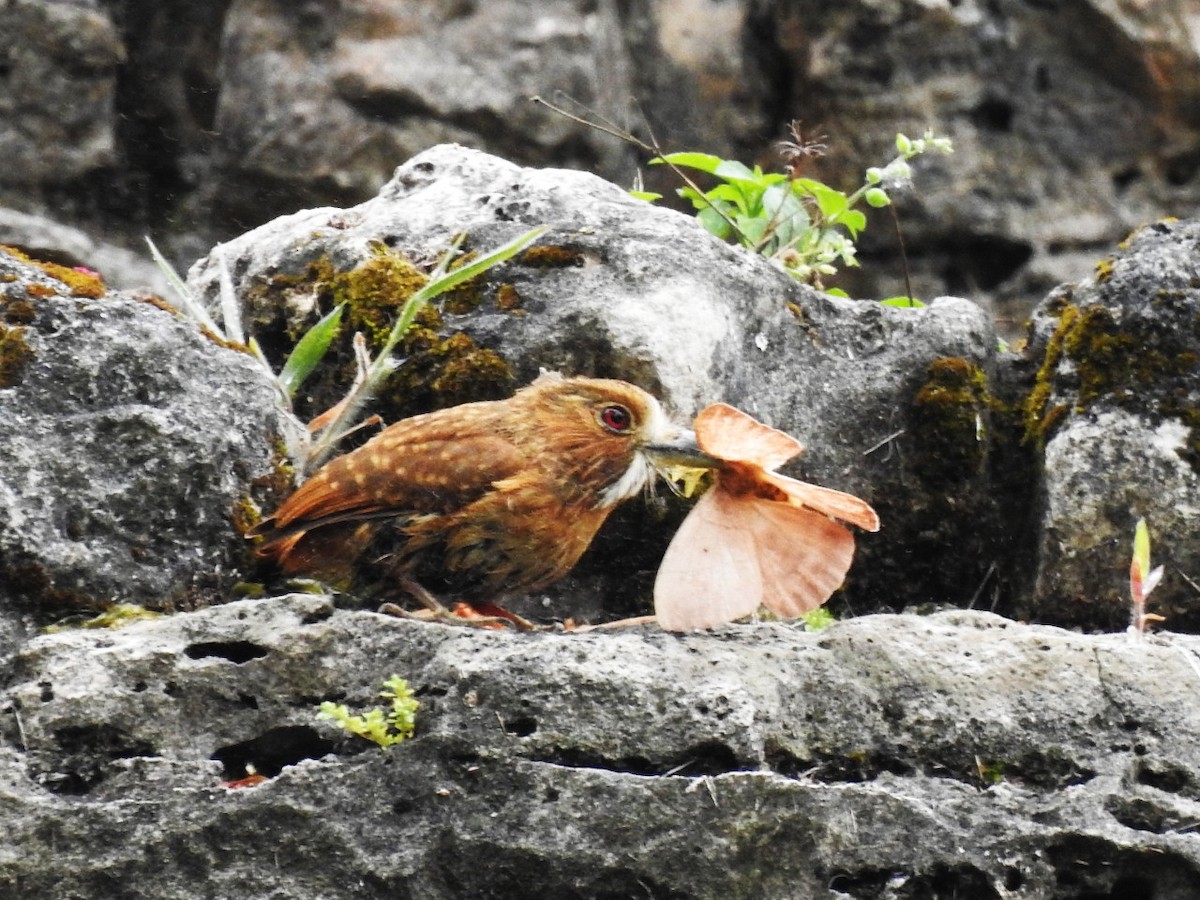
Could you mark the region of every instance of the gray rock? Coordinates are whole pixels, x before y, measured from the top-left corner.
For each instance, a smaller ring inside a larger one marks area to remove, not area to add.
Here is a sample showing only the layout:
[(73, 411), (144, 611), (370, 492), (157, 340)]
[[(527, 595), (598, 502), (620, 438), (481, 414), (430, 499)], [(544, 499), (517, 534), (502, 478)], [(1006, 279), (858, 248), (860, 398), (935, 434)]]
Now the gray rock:
[(42, 216), (32, 215), (0, 207), (0, 245), (14, 247), (35, 258), (49, 260), (71, 267), (83, 266), (98, 272), (111, 287), (124, 290), (146, 290), (164, 297), (170, 296), (170, 287), (163, 273), (150, 257), (136, 254), (122, 247), (114, 246), (83, 231)]
[[(815, 0), (783, 3), (751, 2), (753, 31), (765, 44), (754, 58), (768, 61), (781, 102), (797, 117), (831, 135), (834, 153), (818, 171), (836, 178), (860, 178), (864, 166), (882, 164), (895, 132), (917, 133), (929, 127), (954, 139), (954, 156), (918, 161), (914, 190), (900, 193), (901, 219), (918, 296), (947, 292), (999, 301), (997, 311), (1016, 333), (1035, 299), (1060, 282), (1079, 279), (1093, 261), (1135, 226), (1165, 214), (1186, 215), (1197, 208), (1195, 114), (1200, 82), (1200, 56), (1184, 19), (1170, 4), (1119, 5), (1100, 0), (1047, 5), (1006, 0), (994, 3), (914, 4), (892, 0), (831, 5)], [(899, 266), (872, 264), (848, 273), (858, 294), (878, 297), (904, 292)], [(866, 256), (896, 245), (892, 230), (882, 223), (867, 233)]]
[[(222, 254), (261, 344), (287, 348), (294, 333), (347, 296), (330, 272), (367, 271), (390, 253), (419, 261), (435, 259), (459, 229), (467, 232), (470, 252), (488, 251), (538, 225), (551, 228), (535, 248), (483, 276), (475, 308), (458, 314), (443, 306), (443, 335), (459, 333), (500, 360), (506, 377), (450, 352), (430, 353), (416, 345), (376, 407), (387, 420), (472, 399), (504, 395), (535, 377), (540, 368), (631, 380), (659, 395), (681, 418), (721, 399), (799, 437), (810, 449), (800, 464), (787, 470), (827, 485), (862, 493), (885, 514), (885, 532), (864, 539), (868, 563), (855, 571), (849, 603), (861, 612), (884, 599), (963, 602), (1012, 549), (1002, 537), (1007, 524), (991, 466), (1000, 429), (991, 429), (987, 387), (997, 341), (984, 312), (967, 301), (944, 298), (915, 311), (824, 296), (789, 277), (759, 257), (714, 239), (691, 217), (644, 203), (597, 177), (573, 171), (530, 169), (452, 144), (431, 149), (400, 167), (377, 197), (349, 210), (315, 209), (283, 217), (229, 242), (192, 268), (188, 279), (196, 292), (216, 307)], [(657, 515), (625, 509), (566, 588), (571, 602), (552, 592), (558, 614), (590, 615), (599, 601), (624, 614), (641, 610), (671, 527)], [(352, 305), (399, 304), (405, 282), (367, 280)], [(327, 365), (337, 384), (316, 382), (312, 414), (331, 406), (345, 391), (346, 369)], [(931, 555), (950, 543), (963, 549), (953, 560)], [(506, 290), (519, 299), (517, 310), (503, 303)], [(459, 392), (430, 390), (445, 381)], [(467, 378), (454, 375), (459, 360), (466, 366)], [(682, 512), (676, 503), (667, 510), (677, 522)]]
[(1144, 516), (1150, 529), (1156, 563), (1167, 563), (1168, 574), (1149, 602), (1151, 611), (1168, 616), (1170, 628), (1193, 630), (1200, 622), (1196, 585), (1188, 577), (1200, 564), (1200, 479), (1200, 417), (1196, 405), (1200, 392), (1200, 339), (1195, 324), (1200, 313), (1200, 270), (1194, 257), (1200, 222), (1160, 222), (1137, 233), (1123, 250), (1099, 264), (1095, 278), (1051, 295), (1037, 313), (1032, 352), (1041, 365), (1027, 409), (1031, 441), (1044, 444), (1044, 466), (1036, 584), (1024, 612), (1046, 621), (1111, 629), (1122, 628), (1129, 622), (1128, 570), (1136, 521)]
[(76, 191), (86, 193), (85, 180), (113, 167), (116, 161), (116, 124), (114, 110), (118, 69), (125, 52), (111, 21), (92, 0), (17, 0), (0, 7), (0, 41), (5, 89), (0, 95), (0, 150), (6, 163), (0, 175), (0, 201), (20, 206), (56, 205), (56, 200), (72, 209), (85, 204), (70, 196)]
[(531, 95), (543, 94), (562, 103), (561, 92), (582, 103), (606, 109), (625, 105), (631, 93), (629, 52), (623, 44), (615, 4), (558, 0), (539, 4), (454, 2), (434, 7), (408, 1), (386, 7), (331, 9), (312, 7), (298, 20), (293, 11), (260, 1), (235, 4), (225, 22), (221, 92), (216, 127), (223, 137), (220, 155), (218, 202), (224, 213), (257, 221), (301, 206), (368, 198), (395, 164), (439, 142), (463, 142), (531, 164), (554, 159), (563, 164), (612, 173), (623, 161), (632, 180), (628, 149), (617, 140), (589, 131), (530, 102)]
[(270, 385), (248, 354), (220, 348), (192, 324), (146, 302), (103, 290), (98, 281), (63, 270), (45, 269), (0, 252), (0, 317), (3, 321), (4, 382), (0, 386), (0, 603), (42, 620), (71, 609), (95, 608), (122, 601), (169, 609), (217, 599), (237, 580), (245, 562), (245, 543), (233, 525), (248, 501), (262, 498), (280, 460), (273, 455), (279, 426)]
[[(198, 883), (221, 898), (629, 896), (734, 897), (1083, 897), (1119, 893), (1166, 898), (1190, 898), (1200, 875), (1200, 794), (1195, 777), (1200, 720), (1177, 690), (1200, 679), (1199, 644), (1191, 637), (1160, 635), (1139, 644), (1122, 635), (1084, 636), (977, 613), (861, 617), (815, 635), (784, 625), (734, 626), (684, 637), (647, 629), (605, 633), (517, 635), (441, 627), (334, 609), (327, 599), (310, 595), (241, 602), (106, 631), (41, 636), (21, 650), (1, 703), (0, 814), (9, 825), (0, 884), (24, 897), (102, 896), (134, 883), (145, 898), (195, 897)], [(380, 704), (377, 687), (391, 673), (407, 678), (421, 700), (416, 738), (384, 752), (314, 717), (318, 701), (339, 698), (358, 711)], [(272, 778), (257, 787), (226, 789), (217, 784), (250, 761)]]

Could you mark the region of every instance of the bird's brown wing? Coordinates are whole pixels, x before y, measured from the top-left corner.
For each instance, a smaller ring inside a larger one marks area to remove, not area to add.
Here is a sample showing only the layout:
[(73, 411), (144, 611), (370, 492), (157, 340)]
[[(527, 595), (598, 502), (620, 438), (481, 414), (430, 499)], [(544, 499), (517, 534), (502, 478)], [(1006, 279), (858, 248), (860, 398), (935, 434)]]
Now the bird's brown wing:
[(467, 505), (497, 482), (529, 467), (527, 458), (503, 436), (451, 424), (433, 416), (421, 416), (395, 424), (359, 449), (331, 461), (301, 486), (279, 508), (272, 519), (274, 529), (286, 529), (302, 524), (312, 528), (328, 520), (344, 521), (398, 512), (441, 512)]

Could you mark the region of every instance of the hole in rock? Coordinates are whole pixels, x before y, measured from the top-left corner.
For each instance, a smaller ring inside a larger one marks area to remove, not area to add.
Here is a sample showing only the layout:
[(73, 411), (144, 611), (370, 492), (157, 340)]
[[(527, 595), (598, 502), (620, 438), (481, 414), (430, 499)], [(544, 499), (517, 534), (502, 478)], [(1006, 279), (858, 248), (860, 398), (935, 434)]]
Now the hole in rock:
[(1012, 103), (1004, 99), (992, 96), (986, 97), (970, 111), (970, 118), (977, 127), (987, 130), (1005, 132), (1010, 131), (1015, 113), (1015, 108)]
[(538, 727), (536, 719), (529, 717), (522, 717), (504, 722), (504, 730), (508, 733), (520, 737), (526, 737), (536, 732)]
[(211, 757), (223, 765), (223, 779), (232, 780), (243, 778), (251, 772), (270, 777), (276, 776), (284, 767), (296, 764), (306, 759), (318, 759), (332, 752), (333, 744), (320, 736), (316, 730), (307, 726), (283, 726), (272, 729), (253, 739), (217, 749)]
[(607, 758), (595, 752), (576, 748), (556, 748), (548, 754), (535, 759), (539, 761), (572, 768), (589, 768), (619, 773), (639, 775), (661, 775), (672, 767), (654, 763), (643, 757), (633, 756), (614, 759)]
[(331, 618), (334, 612), (334, 608), (332, 604), (327, 606), (323, 606), (305, 615), (301, 620), (301, 625), (311, 625), (326, 621)]
[(714, 741), (699, 744), (682, 754), (676, 764), (666, 769), (674, 774), (686, 776), (715, 775), (747, 770), (750, 766), (741, 762), (730, 747)]
[(1141, 760), (1137, 765), (1135, 779), (1137, 783), (1158, 789), (1167, 793), (1177, 794), (1186, 790), (1191, 782), (1190, 774), (1186, 769), (1171, 763)]
[(155, 748), (146, 741), (136, 739), (120, 729), (105, 723), (104, 724), (67, 726), (53, 732), (59, 752), (56, 759), (46, 770), (39, 780), (57, 794), (83, 795), (107, 776), (112, 760), (157, 756)]
[(1029, 242), (995, 235), (976, 235), (950, 241), (949, 249), (955, 262), (943, 272), (949, 292), (964, 295), (974, 290), (992, 290), (1011, 278), (1029, 261), (1033, 254), (1033, 248)]
[(213, 658), (221, 658), (240, 665), (255, 659), (265, 657), (269, 652), (266, 648), (252, 642), (244, 641), (213, 641), (193, 643), (185, 648), (185, 655), (192, 659)]

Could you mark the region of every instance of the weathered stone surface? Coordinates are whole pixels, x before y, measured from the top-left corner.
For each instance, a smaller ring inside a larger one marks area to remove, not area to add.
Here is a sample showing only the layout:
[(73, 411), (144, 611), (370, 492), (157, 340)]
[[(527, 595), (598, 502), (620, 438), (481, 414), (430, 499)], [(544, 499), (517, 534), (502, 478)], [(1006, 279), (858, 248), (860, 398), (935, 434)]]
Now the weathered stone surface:
[[(267, 348), (290, 346), (288, 337), (343, 298), (364, 309), (391, 303), (394, 311), (412, 289), (411, 279), (365, 280), (363, 296), (347, 293), (335, 273), (375, 271), (388, 254), (432, 261), (459, 229), (468, 232), (470, 252), (488, 251), (539, 225), (551, 228), (537, 246), (483, 277), (466, 312), (444, 303), (441, 343), (416, 343), (377, 406), (386, 420), (459, 402), (503, 395), (535, 377), (540, 368), (631, 380), (657, 394), (683, 418), (721, 399), (797, 436), (811, 448), (797, 471), (821, 483), (862, 493), (885, 513), (885, 532), (863, 540), (869, 562), (855, 573), (849, 603), (874, 609), (881, 597), (964, 602), (996, 562), (1011, 552), (991, 460), (998, 430), (990, 428), (987, 385), (997, 341), (985, 314), (970, 302), (945, 297), (922, 309), (906, 310), (824, 296), (800, 284), (759, 257), (714, 239), (691, 217), (644, 203), (597, 177), (573, 171), (526, 169), (477, 151), (447, 144), (425, 152), (401, 167), (377, 197), (349, 210), (315, 209), (283, 217), (222, 246), (190, 271), (191, 286), (215, 307), (222, 254), (259, 339)], [(671, 528), (655, 517), (625, 509), (567, 588), (573, 599), (558, 614), (588, 615), (601, 597), (625, 614), (640, 611)], [(333, 404), (345, 389), (347, 369), (327, 366), (338, 384), (315, 382), (313, 414)], [(963, 549), (953, 560), (930, 556), (948, 543)], [(466, 353), (454, 349), (463, 335), (470, 338)]]
[(1099, 264), (1095, 278), (1052, 295), (1038, 310), (1032, 347), (1042, 366), (1027, 411), (1031, 439), (1045, 444), (1037, 585), (1024, 611), (1042, 620), (1110, 629), (1124, 627), (1129, 618), (1127, 573), (1135, 522), (1144, 516), (1152, 533), (1154, 556), (1169, 569), (1163, 583), (1151, 597), (1151, 610), (1168, 616), (1170, 627), (1193, 631), (1200, 623), (1200, 604), (1190, 576), (1200, 565), (1200, 475), (1200, 329), (1200, 272), (1195, 249), (1200, 236), (1200, 222), (1159, 223), (1136, 233), (1125, 249)]
[[(797, 117), (811, 134), (828, 134), (832, 152), (813, 171), (842, 187), (859, 181), (864, 166), (879, 164), (891, 153), (893, 134), (933, 128), (955, 138), (956, 156), (919, 162), (915, 192), (896, 191), (915, 289), (924, 298), (952, 293), (995, 304), (1006, 331), (1015, 335), (1035, 300), (1060, 281), (1079, 279), (1106, 247), (1140, 223), (1197, 209), (1196, 115), (1200, 65), (1185, 4), (1085, 0), (940, 4), (895, 0), (841, 3), (711, 0), (496, 2), (282, 4), (261, 0), (186, 4), (123, 0), (108, 2), (23, 2), (7, 5), (1, 34), (11, 45), (5, 122), (23, 124), (4, 133), (10, 170), (0, 176), (0, 199), (23, 211), (52, 211), (72, 224), (104, 227), (110, 240), (132, 247), (147, 230), (183, 264), (213, 243), (297, 208), (322, 204), (347, 206), (370, 197), (397, 163), (441, 141), (461, 141), (527, 164), (577, 166), (629, 186), (636, 168), (626, 145), (527, 102), (536, 93), (575, 110), (571, 98), (645, 136), (644, 118), (667, 149), (700, 149), (773, 167), (777, 161), (771, 145)], [(893, 230), (882, 213), (866, 234), (863, 269), (844, 272), (842, 283), (855, 296), (883, 297), (905, 290)], [(677, 186), (669, 172), (651, 166), (645, 176), (668, 192)]]
[(245, 560), (244, 542), (233, 525), (244, 503), (262, 491), (255, 483), (274, 474), (277, 421), (271, 386), (249, 355), (220, 348), (193, 325), (164, 310), (120, 294), (106, 294), (97, 279), (62, 269), (48, 270), (0, 252), (0, 372), (0, 603), (43, 620), (63, 610), (125, 601), (170, 608), (218, 598), (236, 578)]
[[(434, 626), (333, 609), (325, 597), (294, 596), (236, 603), (105, 632), (60, 633), (33, 640), (16, 659), (3, 699), (0, 816), (8, 825), (0, 884), (26, 898), (120, 895), (119, 885), (137, 884), (141, 898), (189, 897), (200, 883), (220, 897), (617, 897), (639, 893), (680, 897), (995, 897), (1190, 896), (1200, 872), (1200, 839), (1191, 830), (1200, 812), (1200, 719), (1178, 691), (1200, 679), (1196, 638), (1162, 635), (1138, 644), (1121, 635), (1090, 637), (976, 613), (861, 617), (815, 635), (784, 625), (735, 626), (685, 637), (652, 630), (583, 634), (501, 634)], [(319, 700), (339, 697), (357, 710), (376, 705), (379, 682), (392, 673), (408, 678), (422, 702), (416, 739), (385, 752), (336, 732), (313, 716)], [(274, 777), (258, 787), (227, 790), (215, 758), (234, 770), (249, 760)]]
[(538, 4), (466, 2), (312, 5), (298, 18), (291, 5), (264, 0), (244, 0), (233, 5), (225, 23), (222, 89), (216, 125), (223, 136), (218, 203), (231, 214), (256, 221), (306, 205), (367, 198), (395, 164), (436, 143), (464, 142), (526, 162), (554, 161), (583, 168), (613, 171), (629, 152), (618, 140), (588, 132), (530, 102), (531, 95), (565, 96), (604, 109), (628, 102), (630, 59), (621, 37), (614, 4), (560, 0)]
[[(930, 127), (955, 139), (955, 155), (921, 162), (914, 192), (901, 200), (901, 216), (918, 294), (955, 293), (1010, 302), (1000, 313), (1021, 322), (1031, 300), (1062, 281), (1078, 279), (1104, 250), (1134, 227), (1156, 217), (1196, 208), (1196, 99), (1200, 94), (1200, 55), (1181, 6), (1080, 0), (1060, 3), (993, 2), (919, 3), (897, 0), (839, 3), (751, 1), (754, 34), (770, 48), (759, 54), (777, 75), (778, 105), (832, 136), (827, 171), (859, 179), (862, 166), (879, 164), (897, 130), (912, 133)], [(899, 268), (872, 264), (862, 269), (856, 291), (871, 297), (903, 292)], [(889, 228), (869, 231), (869, 246), (895, 245)]]
[(126, 249), (97, 239), (88, 233), (43, 216), (32, 215), (0, 207), (0, 245), (15, 248), (36, 259), (46, 259), (71, 267), (82, 266), (98, 272), (111, 288), (129, 290), (148, 290), (161, 296), (168, 296), (170, 289), (164, 274), (149, 256), (141, 256)]
[(87, 192), (82, 182), (114, 166), (116, 153), (114, 104), (118, 69), (125, 53), (110, 20), (93, 0), (15, 0), (0, 7), (0, 55), (4, 88), (0, 93), (0, 157), (6, 161), (0, 176), (0, 200), (38, 206), (56, 199), (74, 207), (68, 196), (76, 191)]

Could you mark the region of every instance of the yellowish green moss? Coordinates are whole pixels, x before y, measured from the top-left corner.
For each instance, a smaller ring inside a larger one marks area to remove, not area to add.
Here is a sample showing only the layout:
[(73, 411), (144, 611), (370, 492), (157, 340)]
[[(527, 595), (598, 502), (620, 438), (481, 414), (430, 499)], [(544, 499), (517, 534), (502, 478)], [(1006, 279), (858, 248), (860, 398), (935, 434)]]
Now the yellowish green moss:
[(10, 387), (19, 382), (24, 367), (34, 354), (25, 337), (26, 328), (22, 326), (8, 326), (0, 325), (0, 389)]
[[(1083, 413), (1099, 400), (1122, 407), (1177, 418), (1190, 429), (1189, 449), (1182, 454), (1195, 467), (1200, 468), (1200, 412), (1191, 396), (1190, 383), (1200, 368), (1200, 356), (1185, 343), (1200, 333), (1200, 323), (1193, 323), (1192, 336), (1158, 323), (1151, 326), (1141, 320), (1119, 321), (1109, 308), (1102, 306), (1078, 306), (1067, 303), (1060, 311), (1058, 324), (1050, 338), (1033, 387), (1024, 405), (1025, 440), (1041, 448), (1069, 411)], [(1174, 298), (1161, 296), (1157, 299), (1165, 308)], [(1050, 403), (1055, 395), (1065, 398), (1060, 402)]]
[(244, 537), (256, 526), (261, 523), (263, 517), (261, 507), (248, 495), (243, 495), (233, 505), (230, 516), (231, 522), (236, 532)]
[(107, 607), (96, 616), (77, 623), (70, 622), (51, 625), (44, 629), (48, 634), (63, 631), (70, 627), (76, 627), (86, 629), (98, 629), (115, 630), (137, 621), (162, 617), (162, 613), (131, 603), (116, 603)]
[(934, 361), (928, 368), (926, 381), (918, 391), (913, 401), (912, 418), (917, 439), (921, 445), (921, 451), (914, 463), (915, 471), (926, 481), (953, 482), (968, 477), (978, 471), (986, 456), (986, 418), (991, 402), (986, 373), (979, 367), (960, 357), (946, 357)]
[[(70, 288), (70, 295), (75, 297), (90, 298), (99, 298), (106, 293), (105, 285), (97, 274), (89, 271), (83, 271), (58, 264), (35, 259), (15, 248), (8, 246), (0, 246), (0, 250), (19, 260), (35, 267)], [(31, 284), (30, 291), (35, 287)]]
[(585, 255), (577, 249), (556, 245), (536, 245), (522, 252), (516, 259), (517, 263), (523, 266), (538, 269), (545, 269), (582, 267), (585, 262)]
[[(500, 398), (510, 392), (513, 378), (510, 368), (496, 352), (478, 347), (468, 335), (454, 331), (448, 333), (442, 310), (462, 315), (477, 308), (482, 298), (481, 287), (468, 283), (422, 309), (395, 351), (405, 362), (388, 380), (378, 397), (381, 412), (387, 419), (472, 400)], [(263, 293), (315, 290), (321, 299), (322, 309), (346, 303), (343, 347), (354, 332), (361, 332), (374, 352), (385, 342), (398, 315), (413, 294), (426, 284), (429, 277), (404, 255), (376, 242), (368, 259), (349, 272), (338, 271), (326, 256), (311, 262), (300, 276), (277, 275), (272, 278)], [(349, 383), (354, 374), (349, 354), (342, 349), (328, 359), (340, 361), (337, 382)], [(341, 396), (341, 390), (317, 387), (313, 387), (318, 412)], [(254, 305), (273, 307), (271, 302)], [(288, 334), (295, 341), (300, 334)]]
[(380, 245), (376, 245), (370, 258), (349, 272), (335, 272), (326, 260), (315, 263), (318, 287), (328, 295), (332, 305), (346, 304), (347, 320), (352, 331), (362, 331), (373, 349), (382, 346), (386, 340), (397, 315), (411, 296), (428, 282), (428, 277), (405, 256)]
[(503, 311), (513, 311), (520, 310), (523, 304), (523, 301), (515, 286), (509, 283), (504, 283), (498, 286), (496, 293), (496, 303), (498, 308)]
[(1115, 260), (1109, 258), (1097, 262), (1095, 266), (1095, 279), (1099, 284), (1108, 281), (1112, 276), (1115, 266)]

